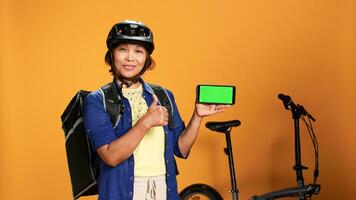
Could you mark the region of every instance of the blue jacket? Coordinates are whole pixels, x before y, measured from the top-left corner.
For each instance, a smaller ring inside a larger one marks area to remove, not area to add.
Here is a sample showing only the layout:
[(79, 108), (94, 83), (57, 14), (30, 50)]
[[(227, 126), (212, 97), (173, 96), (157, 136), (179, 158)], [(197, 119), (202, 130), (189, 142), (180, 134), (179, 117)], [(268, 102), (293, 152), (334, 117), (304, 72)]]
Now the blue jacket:
[[(117, 138), (125, 134), (132, 126), (131, 108), (130, 107), (129, 102), (122, 94), (120, 89), (117, 90), (122, 99), (124, 108), (123, 113), (117, 126), (113, 128), (110, 118), (104, 107), (102, 93), (98, 90), (91, 93), (86, 97), (84, 105), (84, 124), (94, 149), (96, 149), (106, 144), (109, 144)], [(134, 172), (134, 158), (132, 154), (128, 159), (114, 167), (108, 166), (101, 160), (99, 161), (100, 169), (99, 181), (98, 185), (99, 189), (99, 200), (132, 200), (133, 196)], [(174, 200), (178, 199), (177, 180), (176, 182), (177, 169), (174, 156), (183, 157), (178, 147), (178, 138), (185, 128), (185, 124), (182, 120), (177, 108), (173, 95), (170, 91), (166, 90), (173, 104), (173, 115), (174, 127), (170, 130), (168, 126), (164, 126), (165, 136), (165, 149), (166, 171), (167, 195), (167, 200)], [(145, 99), (148, 106), (152, 104), (154, 94), (151, 88), (142, 79), (141, 81), (143, 88), (143, 98)]]

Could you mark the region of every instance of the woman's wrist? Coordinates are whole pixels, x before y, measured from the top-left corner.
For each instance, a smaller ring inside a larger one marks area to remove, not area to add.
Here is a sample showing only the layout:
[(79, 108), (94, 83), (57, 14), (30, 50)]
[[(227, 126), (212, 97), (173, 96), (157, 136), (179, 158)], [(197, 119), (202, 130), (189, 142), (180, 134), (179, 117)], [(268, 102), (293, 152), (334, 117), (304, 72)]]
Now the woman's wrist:
[(200, 116), (197, 111), (197, 109), (194, 109), (193, 119), (196, 119), (200, 121), (203, 119), (203, 116)]
[(137, 127), (138, 125), (139, 129), (140, 129), (145, 132), (149, 130), (151, 127), (147, 122), (147, 121), (143, 119), (146, 117), (142, 117), (141, 120), (140, 118), (136, 124)]

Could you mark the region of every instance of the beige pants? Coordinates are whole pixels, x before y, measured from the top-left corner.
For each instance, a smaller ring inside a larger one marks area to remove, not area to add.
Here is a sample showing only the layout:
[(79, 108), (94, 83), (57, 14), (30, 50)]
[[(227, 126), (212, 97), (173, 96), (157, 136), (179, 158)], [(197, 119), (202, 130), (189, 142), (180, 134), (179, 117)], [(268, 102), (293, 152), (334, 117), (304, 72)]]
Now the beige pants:
[(134, 193), (133, 200), (166, 200), (166, 184), (165, 175), (161, 175), (163, 176), (143, 177), (135, 177), (134, 182)]

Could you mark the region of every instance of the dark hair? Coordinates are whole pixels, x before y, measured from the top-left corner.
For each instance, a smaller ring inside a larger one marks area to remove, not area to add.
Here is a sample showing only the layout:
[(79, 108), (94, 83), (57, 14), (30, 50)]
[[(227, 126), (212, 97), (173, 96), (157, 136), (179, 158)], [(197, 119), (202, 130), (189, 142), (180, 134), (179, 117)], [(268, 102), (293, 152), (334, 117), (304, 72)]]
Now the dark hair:
[[(105, 63), (109, 65), (110, 67), (110, 68), (109, 72), (113, 75), (116, 80), (118, 77), (119, 76), (114, 64), (113, 57), (113, 51), (121, 44), (117, 44), (118, 45), (114, 45), (116, 46), (112, 48), (107, 51), (105, 55)], [(146, 48), (145, 48), (147, 53), (146, 60), (143, 68), (142, 75), (146, 70), (150, 70), (154, 68), (155, 66), (155, 62), (154, 60), (148, 52)]]

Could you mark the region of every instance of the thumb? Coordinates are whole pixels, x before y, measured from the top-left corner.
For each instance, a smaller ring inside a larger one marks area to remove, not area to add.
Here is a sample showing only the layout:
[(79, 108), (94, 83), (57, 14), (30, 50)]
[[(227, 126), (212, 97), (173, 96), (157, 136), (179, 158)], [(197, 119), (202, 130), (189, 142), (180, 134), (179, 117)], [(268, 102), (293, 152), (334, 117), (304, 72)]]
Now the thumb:
[(153, 100), (150, 106), (150, 109), (152, 107), (156, 107), (158, 102), (158, 99), (156, 95), (153, 95)]

